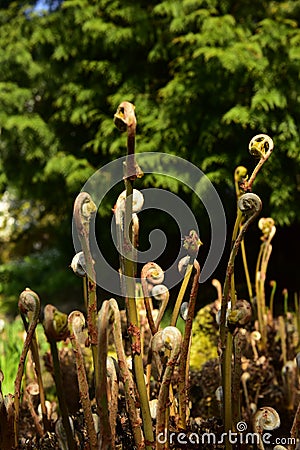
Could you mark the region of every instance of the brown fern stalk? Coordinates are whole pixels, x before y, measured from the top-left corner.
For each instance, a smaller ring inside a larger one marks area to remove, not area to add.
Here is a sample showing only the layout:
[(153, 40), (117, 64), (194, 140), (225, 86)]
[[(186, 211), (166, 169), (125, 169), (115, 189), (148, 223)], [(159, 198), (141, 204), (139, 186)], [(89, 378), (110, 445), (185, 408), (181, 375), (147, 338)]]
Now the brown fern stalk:
[(143, 266), (141, 273), (141, 282), (144, 298), (144, 302), (148, 321), (149, 325), (152, 335), (153, 335), (157, 332), (158, 328), (153, 318), (152, 309), (153, 309), (152, 305), (152, 301), (150, 296), (148, 287), (148, 283), (154, 284), (161, 283), (164, 278), (164, 273), (162, 269), (161, 269), (159, 265), (153, 262), (149, 262)]
[[(49, 426), (50, 426), (47, 414), (45, 393), (44, 390), (40, 360), (38, 344), (37, 339), (36, 332), (34, 332), (30, 347), (31, 352), (34, 363), (34, 369), (36, 374), (39, 390), (40, 403), (41, 407), (43, 424), (44, 428), (44, 433), (50, 429)], [(29, 311), (26, 313), (22, 312), (22, 307), (21, 310), (21, 316), (26, 332), (28, 332), (29, 324), (32, 319), (33, 312)], [(26, 319), (28, 315), (28, 320)]]
[(177, 328), (169, 326), (158, 332), (153, 337), (151, 346), (153, 353), (158, 354), (165, 349), (168, 354), (168, 360), (163, 375), (158, 397), (156, 423), (156, 450), (163, 450), (169, 448), (169, 426), (168, 422), (169, 412), (169, 398), (171, 379), (181, 348), (182, 338), (180, 331)]
[(97, 436), (94, 423), (89, 395), (89, 388), (85, 369), (82, 351), (79, 340), (79, 336), (83, 329), (85, 324), (85, 320), (83, 314), (79, 311), (74, 311), (69, 315), (68, 320), (70, 333), (70, 337), (75, 357), (79, 390), (80, 398), (83, 410), (84, 417), (87, 428), (89, 439), (89, 446), (90, 450), (98, 450), (97, 440)]
[(27, 288), (20, 294), (19, 301), (19, 308), (22, 313), (25, 314), (32, 312), (32, 315), (27, 332), (20, 358), (16, 377), (15, 381), (14, 404), (15, 411), (14, 420), (14, 429), (15, 445), (15, 449), (18, 449), (19, 419), (20, 409), (20, 405), (21, 385), (24, 369), (26, 357), (32, 341), (39, 318), (40, 310), (40, 300), (36, 293)]
[(111, 427), (109, 419), (109, 411), (107, 391), (107, 348), (109, 315), (108, 317), (109, 309), (108, 301), (104, 301), (98, 315), (98, 350), (97, 363), (98, 361), (97, 375), (95, 380), (96, 386), (96, 394), (97, 406), (99, 417), (99, 424), (100, 428), (99, 433), (99, 448), (102, 450), (111, 450), (113, 447)]
[[(224, 404), (223, 415), (225, 432), (229, 432), (229, 430), (233, 429), (232, 422), (232, 366), (233, 344), (233, 338), (232, 333), (228, 328), (226, 318), (226, 314), (228, 309), (228, 305), (232, 291), (232, 278), (234, 271), (234, 265), (235, 259), (242, 241), (248, 228), (261, 211), (262, 203), (259, 197), (255, 194), (251, 193), (247, 193), (242, 195), (238, 201), (238, 206), (241, 212), (245, 215), (246, 219), (240, 230), (231, 250), (226, 272), (226, 275), (223, 290), (220, 321), (220, 338), (222, 366), (222, 380), (224, 396)], [(227, 450), (231, 448), (231, 445), (228, 441), (226, 445)]]
[(265, 162), (268, 160), (272, 153), (274, 146), (273, 140), (267, 135), (263, 134), (255, 135), (251, 140), (249, 144), (249, 150), (250, 154), (256, 158), (260, 158), (249, 179), (250, 180), (245, 180), (241, 186), (244, 192), (251, 192), (253, 184), (256, 178), (258, 173), (261, 169)]
[(59, 406), (60, 407), (62, 423), (66, 434), (66, 438), (69, 450), (77, 450), (77, 446), (70, 423), (68, 408), (62, 379), (57, 343), (59, 341), (64, 340), (69, 337), (68, 320), (67, 315), (57, 310), (57, 308), (49, 304), (44, 307), (44, 320), (43, 324), (46, 336), (49, 343), (52, 357), (54, 373), (54, 378)]
[(97, 210), (96, 206), (88, 193), (82, 191), (77, 197), (74, 204), (74, 212), (73, 216), (84, 256), (86, 269), (87, 287), (87, 303), (88, 307), (87, 312), (87, 318), (89, 337), (92, 351), (94, 368), (96, 373), (98, 367), (97, 360), (97, 306), (96, 283), (96, 277), (93, 260), (90, 247), (89, 239), (90, 227), (90, 223)]
[(112, 441), (112, 436), (111, 423), (108, 412), (107, 381), (107, 336), (109, 327), (112, 326), (115, 346), (118, 358), (118, 362), (120, 373), (124, 386), (125, 394), (125, 398), (128, 410), (129, 419), (132, 427), (135, 443), (138, 449), (143, 448), (144, 444), (143, 435), (141, 429), (141, 422), (137, 412), (136, 403), (134, 382), (131, 374), (128, 368), (122, 340), (121, 321), (119, 309), (115, 299), (112, 299), (104, 301), (98, 315), (99, 319), (99, 351), (98, 362), (99, 366), (98, 375), (98, 379), (96, 383), (96, 391), (98, 408), (100, 419), (100, 438), (104, 449), (114, 448), (114, 444)]

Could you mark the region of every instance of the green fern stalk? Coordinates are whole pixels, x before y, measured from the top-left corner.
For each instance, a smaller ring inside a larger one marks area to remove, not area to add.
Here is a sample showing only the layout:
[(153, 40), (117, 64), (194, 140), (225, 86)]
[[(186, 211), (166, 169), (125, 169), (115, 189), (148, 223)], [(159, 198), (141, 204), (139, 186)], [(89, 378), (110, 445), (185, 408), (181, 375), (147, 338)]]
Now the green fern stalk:
[(191, 340), (192, 327), (194, 316), (196, 302), (199, 284), (200, 270), (200, 265), (196, 259), (194, 262), (195, 273), (193, 278), (193, 282), (189, 300), (188, 312), (185, 324), (184, 336), (183, 338), (178, 371), (179, 381), (179, 418), (178, 427), (185, 430), (186, 428), (188, 400), (188, 385), (189, 363), (189, 355)]
[(185, 272), (184, 278), (181, 285), (180, 290), (177, 297), (173, 311), (170, 324), (172, 326), (176, 326), (177, 321), (179, 314), (181, 305), (189, 282), (192, 272), (194, 264), (195, 259), (198, 253), (199, 248), (202, 244), (195, 230), (190, 230), (189, 236), (185, 236), (183, 247), (187, 249), (188, 253), (189, 259)]
[(132, 205), (133, 183), (136, 178), (141, 176), (141, 172), (136, 164), (134, 156), (135, 146), (136, 120), (134, 110), (134, 106), (128, 102), (121, 102), (114, 117), (114, 122), (120, 131), (127, 131), (127, 154), (124, 179), (126, 192), (123, 245), (122, 253), (126, 256), (121, 256), (122, 262), (121, 267), (124, 266), (124, 274), (121, 275), (123, 281), (125, 277), (125, 282), (122, 281), (126, 291), (126, 297), (128, 332), (131, 338), (131, 347), (133, 363), (137, 387), (139, 393), (143, 422), (143, 427), (146, 443), (146, 449), (150, 450), (154, 439), (151, 416), (144, 375), (143, 361), (141, 351), (140, 331), (138, 322), (138, 318), (135, 295), (136, 290), (135, 287), (136, 265), (134, 258), (134, 248), (131, 242), (126, 241), (126, 235), (130, 240), (133, 235), (132, 216)]
[(270, 285), (272, 288), (270, 296), (269, 308), (272, 321), (273, 321), (274, 313), (274, 299), (277, 286), (277, 284), (275, 280), (272, 280), (270, 283)]

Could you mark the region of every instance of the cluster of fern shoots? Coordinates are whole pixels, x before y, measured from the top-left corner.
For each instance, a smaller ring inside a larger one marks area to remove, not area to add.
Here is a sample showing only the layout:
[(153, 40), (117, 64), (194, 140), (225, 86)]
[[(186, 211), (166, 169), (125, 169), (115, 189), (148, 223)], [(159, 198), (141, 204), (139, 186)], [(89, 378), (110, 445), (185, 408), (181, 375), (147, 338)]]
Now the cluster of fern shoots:
[[(82, 249), (74, 258), (71, 265), (75, 273), (83, 278), (86, 316), (79, 310), (66, 315), (52, 305), (46, 305), (43, 311), (43, 327), (50, 346), (55, 384), (60, 414), (54, 425), (49, 413), (44, 388), (36, 331), (41, 314), (41, 304), (37, 293), (27, 288), (19, 296), (19, 308), (26, 332), (26, 336), (16, 376), (14, 394), (4, 397), (0, 394), (1, 449), (21, 449), (20, 431), (21, 399), (26, 400), (40, 441), (45, 443), (43, 448), (52, 448), (50, 436), (54, 434), (60, 448), (72, 450), (81, 448), (107, 450), (121, 448), (116, 426), (120, 420), (119, 405), (121, 396), (125, 402), (126, 420), (135, 449), (170, 449), (169, 433), (171, 429), (188, 433), (190, 428), (189, 387), (189, 359), (193, 322), (199, 285), (200, 269), (197, 257), (201, 242), (196, 232), (192, 229), (182, 242), (187, 255), (179, 261), (178, 268), (182, 276), (182, 282), (176, 299), (172, 300), (172, 313), (170, 319), (166, 319), (165, 313), (170, 297), (168, 289), (164, 284), (164, 271), (154, 262), (146, 263), (140, 273), (141, 285), (137, 285), (136, 245), (139, 231), (138, 214), (142, 201), (141, 194), (134, 187), (134, 180), (143, 174), (135, 160), (135, 143), (136, 121), (133, 104), (122, 102), (113, 119), (119, 130), (127, 132), (127, 156), (124, 173), (125, 190), (118, 198), (114, 209), (119, 253), (120, 283), (125, 302), (126, 335), (129, 339), (129, 352), (125, 351), (123, 317), (117, 301), (113, 298), (103, 301), (98, 311), (96, 274), (90, 244), (90, 225), (97, 212), (97, 208), (88, 192), (80, 192), (74, 204), (74, 221)], [(244, 242), (244, 236), (250, 225), (258, 216), (262, 207), (260, 198), (251, 191), (257, 174), (273, 151), (273, 142), (268, 136), (258, 135), (250, 141), (249, 150), (259, 161), (250, 178), (244, 166), (237, 168), (235, 174), (237, 201), (237, 215), (224, 285), (220, 297), (218, 318), (219, 328), (219, 354), (221, 385), (218, 394), (221, 405), (224, 432), (235, 431), (237, 423), (241, 420), (241, 387), (247, 381), (242, 379), (242, 353), (240, 343), (242, 330), (251, 321), (255, 309), (257, 317), (255, 353), (267, 354), (267, 327), (272, 323), (273, 305), (266, 307), (264, 282), (275, 229), (273, 219), (261, 219), (262, 243), (256, 270), (258, 275), (255, 282), (256, 302), (254, 297), (248, 271)], [(83, 442), (78, 437), (69, 411), (63, 383), (58, 341), (70, 341), (73, 350), (85, 431)], [(278, 427), (278, 414), (271, 406), (252, 413), (248, 404), (254, 431), (261, 435), (265, 429)], [(237, 252), (241, 247), (249, 293), (249, 301), (238, 299), (234, 282), (234, 265)], [(35, 386), (28, 385), (22, 392), (22, 383), (27, 355), (30, 349), (36, 380)], [(92, 381), (87, 370), (85, 350), (87, 346), (91, 350), (92, 364)], [(299, 410), (296, 415), (292, 435), (298, 437)], [(179, 314), (184, 320), (183, 333), (176, 326)], [(40, 411), (38, 415), (32, 399), (39, 395)], [(155, 396), (150, 389), (155, 380)], [(231, 442), (227, 442), (226, 449), (232, 448)], [(154, 309), (153, 301), (160, 305)], [(260, 439), (259, 448), (264, 448)], [(0, 383), (4, 379), (1, 371)], [(285, 326), (281, 324), (282, 334)]]

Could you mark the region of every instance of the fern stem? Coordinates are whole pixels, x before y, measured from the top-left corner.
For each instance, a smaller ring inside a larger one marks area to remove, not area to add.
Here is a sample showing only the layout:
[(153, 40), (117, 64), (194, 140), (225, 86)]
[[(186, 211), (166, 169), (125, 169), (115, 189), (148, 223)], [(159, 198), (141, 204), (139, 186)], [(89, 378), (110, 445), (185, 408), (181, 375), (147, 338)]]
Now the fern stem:
[(187, 318), (185, 324), (184, 336), (183, 338), (179, 364), (178, 374), (179, 378), (179, 421), (178, 426), (182, 429), (186, 429), (188, 398), (187, 391), (188, 387), (189, 360), (188, 356), (191, 343), (191, 339), (192, 327), (194, 316), (196, 302), (199, 284), (200, 270), (200, 265), (196, 259), (194, 262), (194, 267), (196, 270), (193, 281), (189, 302)]
[(22, 351), (20, 356), (18, 368), (14, 388), (14, 406), (15, 410), (14, 421), (14, 428), (15, 448), (18, 449), (18, 442), (19, 424), (21, 385), (24, 369), (26, 357), (32, 341), (39, 318), (40, 310), (40, 300), (36, 293), (27, 288), (20, 294), (19, 301), (19, 308), (22, 314), (26, 314), (30, 311), (32, 314), (31, 320), (28, 328), (25, 340)]
[(132, 242), (133, 233), (132, 214), (132, 205), (133, 183), (136, 178), (141, 176), (141, 172), (136, 164), (134, 155), (135, 147), (136, 120), (134, 110), (134, 106), (128, 102), (121, 102), (114, 117), (114, 124), (122, 131), (127, 130), (127, 154), (124, 178), (126, 192), (124, 222), (123, 236), (121, 236), (122, 247), (121, 266), (125, 272), (121, 274), (121, 284), (125, 289), (125, 295), (128, 329), (128, 333), (131, 339), (131, 347), (134, 370), (138, 392), (139, 392), (143, 423), (143, 427), (147, 450), (151, 449), (154, 439), (150, 409), (145, 382), (143, 362), (141, 351), (140, 331), (139, 327), (135, 295), (136, 291), (135, 286), (136, 267), (134, 246)]

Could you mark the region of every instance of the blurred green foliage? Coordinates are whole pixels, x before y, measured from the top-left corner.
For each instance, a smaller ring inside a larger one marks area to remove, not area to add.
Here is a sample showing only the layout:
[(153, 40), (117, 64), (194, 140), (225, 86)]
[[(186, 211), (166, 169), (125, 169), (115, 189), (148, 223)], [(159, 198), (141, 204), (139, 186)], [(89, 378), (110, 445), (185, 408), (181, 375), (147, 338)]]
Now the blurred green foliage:
[[(264, 201), (264, 214), (272, 216), (279, 225), (295, 223), (299, 214), (300, 173), (299, 130), (298, 122), (300, 99), (298, 91), (300, 64), (300, 0), (285, 1), (180, 0), (124, 0), (73, 0), (36, 2), (17, 1), (0, 3), (0, 190), (39, 210), (38, 218), (31, 220), (28, 227), (13, 231), (2, 243), (1, 270), (12, 285), (8, 287), (1, 281), (1, 288), (7, 301), (14, 295), (10, 290), (19, 273), (33, 287), (27, 254), (33, 262), (40, 257), (33, 254), (55, 249), (71, 258), (70, 224), (74, 199), (88, 177), (99, 167), (124, 154), (124, 139), (114, 127), (112, 117), (119, 103), (125, 99), (135, 104), (138, 122), (137, 151), (155, 151), (172, 153), (187, 159), (202, 169), (216, 186), (224, 203), (234, 210), (233, 171), (237, 165), (254, 166), (247, 152), (248, 142), (253, 135), (266, 132), (274, 139), (275, 151), (256, 181), (255, 189)], [(152, 184), (177, 191), (176, 183), (152, 177)], [(40, 284), (49, 287), (41, 264), (35, 273), (41, 273)], [(111, 205), (103, 207), (102, 213), (110, 211)]]
[[(15, 393), (14, 384), (18, 368), (20, 355), (23, 347), (25, 336), (24, 326), (21, 317), (17, 316), (15, 319), (10, 321), (8, 318), (0, 318), (0, 367), (4, 375), (4, 380), (2, 384), (2, 391), (3, 395), (7, 395), (9, 393)], [(43, 364), (42, 357), (49, 349), (49, 345), (46, 339), (42, 325), (38, 324), (36, 331), (41, 357), (41, 364)], [(34, 379), (33, 365), (31, 364), (32, 373), (28, 372), (28, 376), (32, 375), (32, 379)], [(28, 357), (31, 357), (30, 352)]]
[[(26, 287), (34, 287), (41, 297), (43, 307), (48, 302), (60, 303), (65, 311), (69, 309), (73, 303), (74, 307), (80, 296), (81, 288), (82, 284), (78, 278), (74, 279), (74, 274), (68, 266), (64, 266), (62, 256), (55, 249), (33, 254), (18, 259), (14, 259), (4, 264), (0, 265), (0, 286), (1, 312), (17, 314), (18, 310), (17, 302), (18, 296)], [(28, 285), (23, 284), (28, 281)]]

